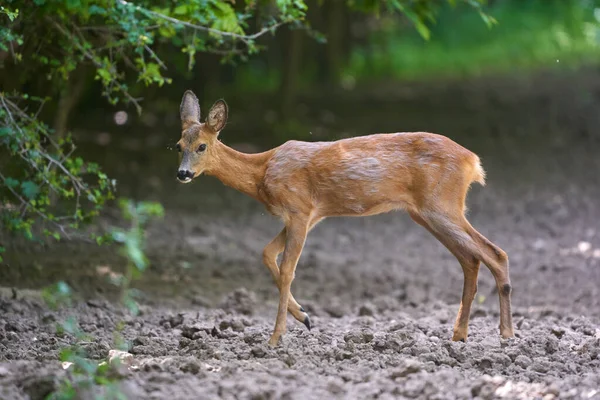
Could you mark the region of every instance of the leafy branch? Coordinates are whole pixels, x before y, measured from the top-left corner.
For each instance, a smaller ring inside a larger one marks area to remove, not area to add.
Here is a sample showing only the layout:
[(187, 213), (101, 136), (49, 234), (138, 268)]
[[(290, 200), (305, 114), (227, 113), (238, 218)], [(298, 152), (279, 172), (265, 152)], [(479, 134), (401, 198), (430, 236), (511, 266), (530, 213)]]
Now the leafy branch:
[[(60, 239), (61, 235), (70, 238), (69, 231), (78, 228), (80, 223), (98, 214), (99, 210), (106, 201), (112, 198), (116, 183), (112, 181), (94, 163), (86, 163), (80, 158), (71, 157), (75, 149), (70, 137), (55, 140), (50, 129), (36, 118), (38, 111), (32, 115), (28, 114), (20, 103), (37, 103), (43, 106), (45, 100), (16, 94), (10, 96), (0, 92), (0, 145), (5, 148), (10, 156), (17, 157), (20, 161), (4, 172), (0, 172), (0, 178), (5, 189), (5, 193), (0, 192), (6, 199), (0, 209), (0, 215), (6, 227), (11, 230), (24, 232), (26, 237), (34, 238), (32, 228), (36, 219), (40, 221), (45, 235)], [(50, 200), (51, 195), (63, 200), (70, 206), (52, 204)], [(82, 204), (82, 198), (85, 202), (86, 208)]]

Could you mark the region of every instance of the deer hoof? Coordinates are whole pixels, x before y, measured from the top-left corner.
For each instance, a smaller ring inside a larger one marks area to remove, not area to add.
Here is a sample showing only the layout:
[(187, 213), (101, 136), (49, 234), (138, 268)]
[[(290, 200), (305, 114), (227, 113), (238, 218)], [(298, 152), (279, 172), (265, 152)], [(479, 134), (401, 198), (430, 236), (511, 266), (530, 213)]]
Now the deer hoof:
[(304, 320), (303, 322), (306, 327), (310, 332), (311, 329), (311, 323), (310, 319), (308, 315), (306, 315)]
[(461, 342), (466, 343), (466, 335), (460, 334), (454, 334), (452, 338), (452, 341), (457, 342)]
[(279, 338), (277, 337), (273, 337), (273, 336), (269, 339), (268, 344), (269, 346), (273, 348), (277, 347), (279, 340)]

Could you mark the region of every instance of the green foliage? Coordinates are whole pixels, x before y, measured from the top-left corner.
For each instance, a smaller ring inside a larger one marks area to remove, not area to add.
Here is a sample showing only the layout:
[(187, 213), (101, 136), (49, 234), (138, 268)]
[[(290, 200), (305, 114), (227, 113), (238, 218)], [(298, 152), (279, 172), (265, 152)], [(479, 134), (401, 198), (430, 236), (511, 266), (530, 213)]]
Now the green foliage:
[(4, 14), (8, 17), (11, 22), (15, 20), (17, 17), (19, 13), (19, 11), (20, 10), (16, 9), (13, 11), (9, 9), (4, 7), (5, 6), (0, 6), (0, 14)]
[(72, 293), (70, 287), (63, 281), (59, 281), (59, 282), (42, 290), (42, 297), (47, 305), (52, 309), (57, 309), (64, 306), (71, 306)]
[[(347, 0), (349, 6), (353, 9), (368, 13), (373, 13), (379, 16), (382, 10), (393, 13), (398, 12), (404, 15), (411, 21), (418, 32), (424, 40), (429, 40), (431, 36), (430, 25), (435, 23), (444, 2), (444, 0), (434, 1), (436, 0)], [(446, 0), (446, 3), (455, 8), (458, 4), (465, 4), (474, 9), (488, 26), (492, 26), (496, 23), (495, 19), (484, 11), (484, 7), (487, 3), (487, 0)]]
[(164, 214), (164, 210), (161, 204), (153, 202), (145, 202), (135, 203), (128, 199), (120, 199), (119, 204), (124, 218), (130, 222), (128, 230), (116, 229), (112, 230), (112, 237), (115, 242), (121, 245), (120, 253), (127, 261), (125, 273), (114, 282), (121, 288), (121, 299), (123, 303), (133, 314), (137, 314), (139, 310), (137, 303), (134, 298), (134, 292), (128, 288), (132, 281), (138, 278), (148, 265), (148, 261), (144, 252), (145, 241), (144, 230), (145, 225), (153, 218), (161, 218)]
[(600, 2), (584, 2), (572, 0), (559, 1), (549, 0), (508, 0), (495, 3), (487, 9), (500, 22), (491, 30), (482, 25), (479, 15), (467, 12), (457, 12), (448, 7), (440, 9), (435, 24), (431, 29), (432, 37), (425, 45), (420, 36), (406, 31), (397, 21), (390, 19), (384, 24), (384, 29), (371, 35), (368, 46), (354, 48), (350, 62), (344, 73), (357, 79), (362, 77), (377, 78), (389, 77), (401, 79), (423, 79), (433, 77), (445, 78), (541, 67), (562, 67), (600, 60), (600, 22), (593, 14)]
[[(35, 0), (33, 8), (30, 0), (9, 0), (9, 4), (24, 10), (36, 10), (22, 13), (9, 27), (4, 35), (0, 34), (0, 47), (6, 48), (16, 37), (45, 35), (41, 44), (31, 48), (25, 46), (14, 48), (15, 59), (22, 59), (24, 54), (29, 64), (23, 67), (33, 70), (49, 65), (47, 79), (68, 79), (70, 73), (83, 63), (90, 63), (95, 69), (95, 78), (103, 85), (103, 93), (113, 105), (122, 100), (133, 104), (139, 112), (141, 108), (138, 99), (131, 94), (127, 78), (127, 69), (137, 75), (137, 81), (147, 86), (156, 84), (160, 86), (172, 81), (164, 75), (168, 67), (155, 50), (161, 44), (168, 44), (179, 49), (188, 56), (188, 68), (192, 69), (197, 52), (211, 52), (221, 54), (227, 59), (254, 53), (259, 50), (256, 40), (284, 23), (304, 20), (306, 6), (303, 0), (277, 0), (276, 7), (258, 6), (263, 2), (247, 2), (240, 4), (223, 0), (191, 0), (181, 4), (147, 0), (133, 3), (123, 0), (99, 0), (55, 1)], [(259, 28), (251, 34), (251, 18)], [(55, 52), (59, 46), (61, 53)]]
[[(60, 354), (60, 361), (71, 364), (67, 369), (67, 376), (61, 383), (58, 389), (47, 398), (51, 400), (67, 400), (78, 398), (78, 394), (83, 390), (102, 387), (102, 399), (121, 399), (125, 398), (118, 385), (119, 379), (119, 374), (111, 373), (111, 367), (105, 362), (99, 362), (88, 359), (81, 343), (92, 339), (82, 331), (74, 317), (70, 316), (57, 324), (57, 334), (62, 336), (67, 334), (75, 338), (75, 344), (69, 347), (63, 348)], [(136, 203), (128, 199), (119, 199), (123, 219), (129, 222), (129, 229), (113, 229), (110, 235), (120, 247), (120, 251), (126, 261), (125, 272), (120, 278), (112, 281), (121, 290), (121, 301), (132, 314), (137, 314), (139, 309), (130, 286), (132, 280), (138, 278), (148, 265), (148, 261), (144, 253), (144, 233), (146, 225), (154, 218), (162, 217), (165, 213), (161, 204), (153, 202), (144, 202)], [(65, 282), (61, 281), (41, 291), (42, 295), (49, 308), (71, 307), (73, 294), (71, 289)], [(129, 346), (120, 333), (126, 324), (119, 322), (116, 327), (113, 347), (124, 351), (128, 350)]]
[[(7, 171), (0, 170), (0, 178), (5, 188), (1, 191), (2, 205), (0, 215), (4, 226), (10, 230), (23, 232), (27, 238), (34, 238), (33, 226), (37, 219), (43, 222), (41, 229), (44, 235), (59, 239), (63, 235), (69, 236), (68, 231), (79, 227), (80, 223), (84, 222), (97, 215), (106, 201), (112, 198), (115, 185), (99, 168), (96, 164), (84, 162), (81, 158), (72, 156), (75, 148), (69, 136), (56, 140), (48, 126), (38, 120), (36, 114), (23, 111), (32, 105), (41, 107), (46, 100), (15, 94), (11, 96), (0, 92), (0, 145), (13, 160), (15, 166)], [(52, 195), (56, 199), (64, 201), (59, 207), (51, 201)]]
[[(304, 19), (306, 6), (303, 0), (278, 0), (274, 6), (257, 1), (235, 2), (223, 0), (191, 0), (181, 4), (149, 0), (130, 2), (122, 0), (7, 0), (0, 10), (0, 52), (5, 51), (8, 57), (0, 57), (1, 67), (12, 68), (6, 75), (16, 87), (38, 87), (34, 84), (42, 78), (50, 89), (38, 96), (46, 96), (62, 89), (74, 76), (74, 71), (92, 67), (94, 78), (101, 83), (103, 94), (112, 105), (121, 102), (130, 103), (141, 113), (139, 99), (132, 94), (133, 87), (170, 84), (172, 79), (164, 75), (168, 67), (157, 50), (163, 45), (181, 50), (188, 58), (187, 67), (192, 69), (198, 52), (218, 53), (227, 61), (260, 51), (255, 41), (283, 24)], [(0, 164), (0, 178), (5, 189), (0, 189), (0, 217), (5, 228), (23, 233), (27, 238), (34, 239), (36, 225), (46, 235), (59, 239), (97, 215), (106, 201), (112, 199), (115, 185), (97, 166), (74, 156), (75, 148), (70, 137), (59, 137), (38, 118), (43, 105), (53, 99), (37, 97), (16, 90), (10, 93), (0, 92), (0, 149), (11, 162)], [(0, 86), (8, 82), (5, 77), (0, 77)], [(105, 241), (106, 237), (95, 237), (98, 243)], [(136, 266), (144, 263), (137, 255)], [(27, 42), (23, 38), (37, 38)]]
[(111, 367), (107, 362), (101, 363), (86, 358), (85, 351), (79, 346), (72, 346), (62, 350), (60, 354), (60, 361), (64, 363), (70, 363), (68, 370), (68, 378), (62, 380), (58, 390), (50, 394), (47, 398), (49, 400), (70, 400), (79, 398), (82, 391), (91, 389), (96, 386), (100, 386), (103, 390), (102, 399), (119, 400), (127, 399), (121, 391), (119, 385), (119, 375), (111, 372)]

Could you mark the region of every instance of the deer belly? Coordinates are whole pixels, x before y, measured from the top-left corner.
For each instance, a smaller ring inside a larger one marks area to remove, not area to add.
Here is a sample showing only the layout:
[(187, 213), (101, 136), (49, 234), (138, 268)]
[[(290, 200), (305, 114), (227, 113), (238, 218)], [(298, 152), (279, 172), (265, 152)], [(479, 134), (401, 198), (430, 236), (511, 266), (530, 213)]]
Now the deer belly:
[(363, 194), (358, 195), (355, 193), (348, 191), (344, 193), (337, 193), (333, 196), (329, 196), (321, 201), (318, 207), (322, 214), (333, 216), (363, 216), (374, 215), (388, 212), (394, 210), (407, 208), (408, 202), (401, 198), (391, 198), (379, 196), (373, 194), (369, 195)]

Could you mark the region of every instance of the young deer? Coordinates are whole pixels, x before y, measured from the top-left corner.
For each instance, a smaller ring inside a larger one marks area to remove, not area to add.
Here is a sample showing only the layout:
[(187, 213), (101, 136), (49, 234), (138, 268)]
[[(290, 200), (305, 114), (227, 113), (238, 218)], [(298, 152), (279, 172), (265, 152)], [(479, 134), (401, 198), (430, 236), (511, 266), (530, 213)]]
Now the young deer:
[[(177, 145), (181, 160), (177, 176), (180, 182), (187, 183), (203, 173), (217, 177), (223, 183), (248, 195), (264, 204), (269, 212), (282, 219), (286, 227), (264, 248), (263, 259), (281, 293), (275, 327), (268, 344), (275, 346), (286, 329), (287, 310), (310, 330), (311, 325), (309, 316), (290, 292), (296, 266), (309, 231), (327, 216), (368, 216), (399, 209), (405, 209), (413, 220), (425, 228), (457, 258), (464, 272), (464, 284), (462, 298), (452, 337), (453, 341), (466, 341), (471, 305), (477, 290), (477, 281), (480, 261), (489, 268), (497, 284), (500, 306), (500, 332), (503, 338), (513, 337), (508, 257), (506, 253), (474, 229), (465, 217), (465, 198), (472, 182), (484, 183), (484, 173), (478, 156), (444, 136), (428, 133), (410, 133), (376, 134), (330, 142), (311, 142), (289, 141), (278, 147), (259, 154), (240, 153), (221, 143), (217, 137), (227, 122), (228, 106), (221, 99), (212, 106), (205, 123), (200, 122), (200, 106), (194, 93), (186, 90), (181, 103), (182, 136)], [(280, 267), (276, 263), (281, 251), (283, 255)]]

